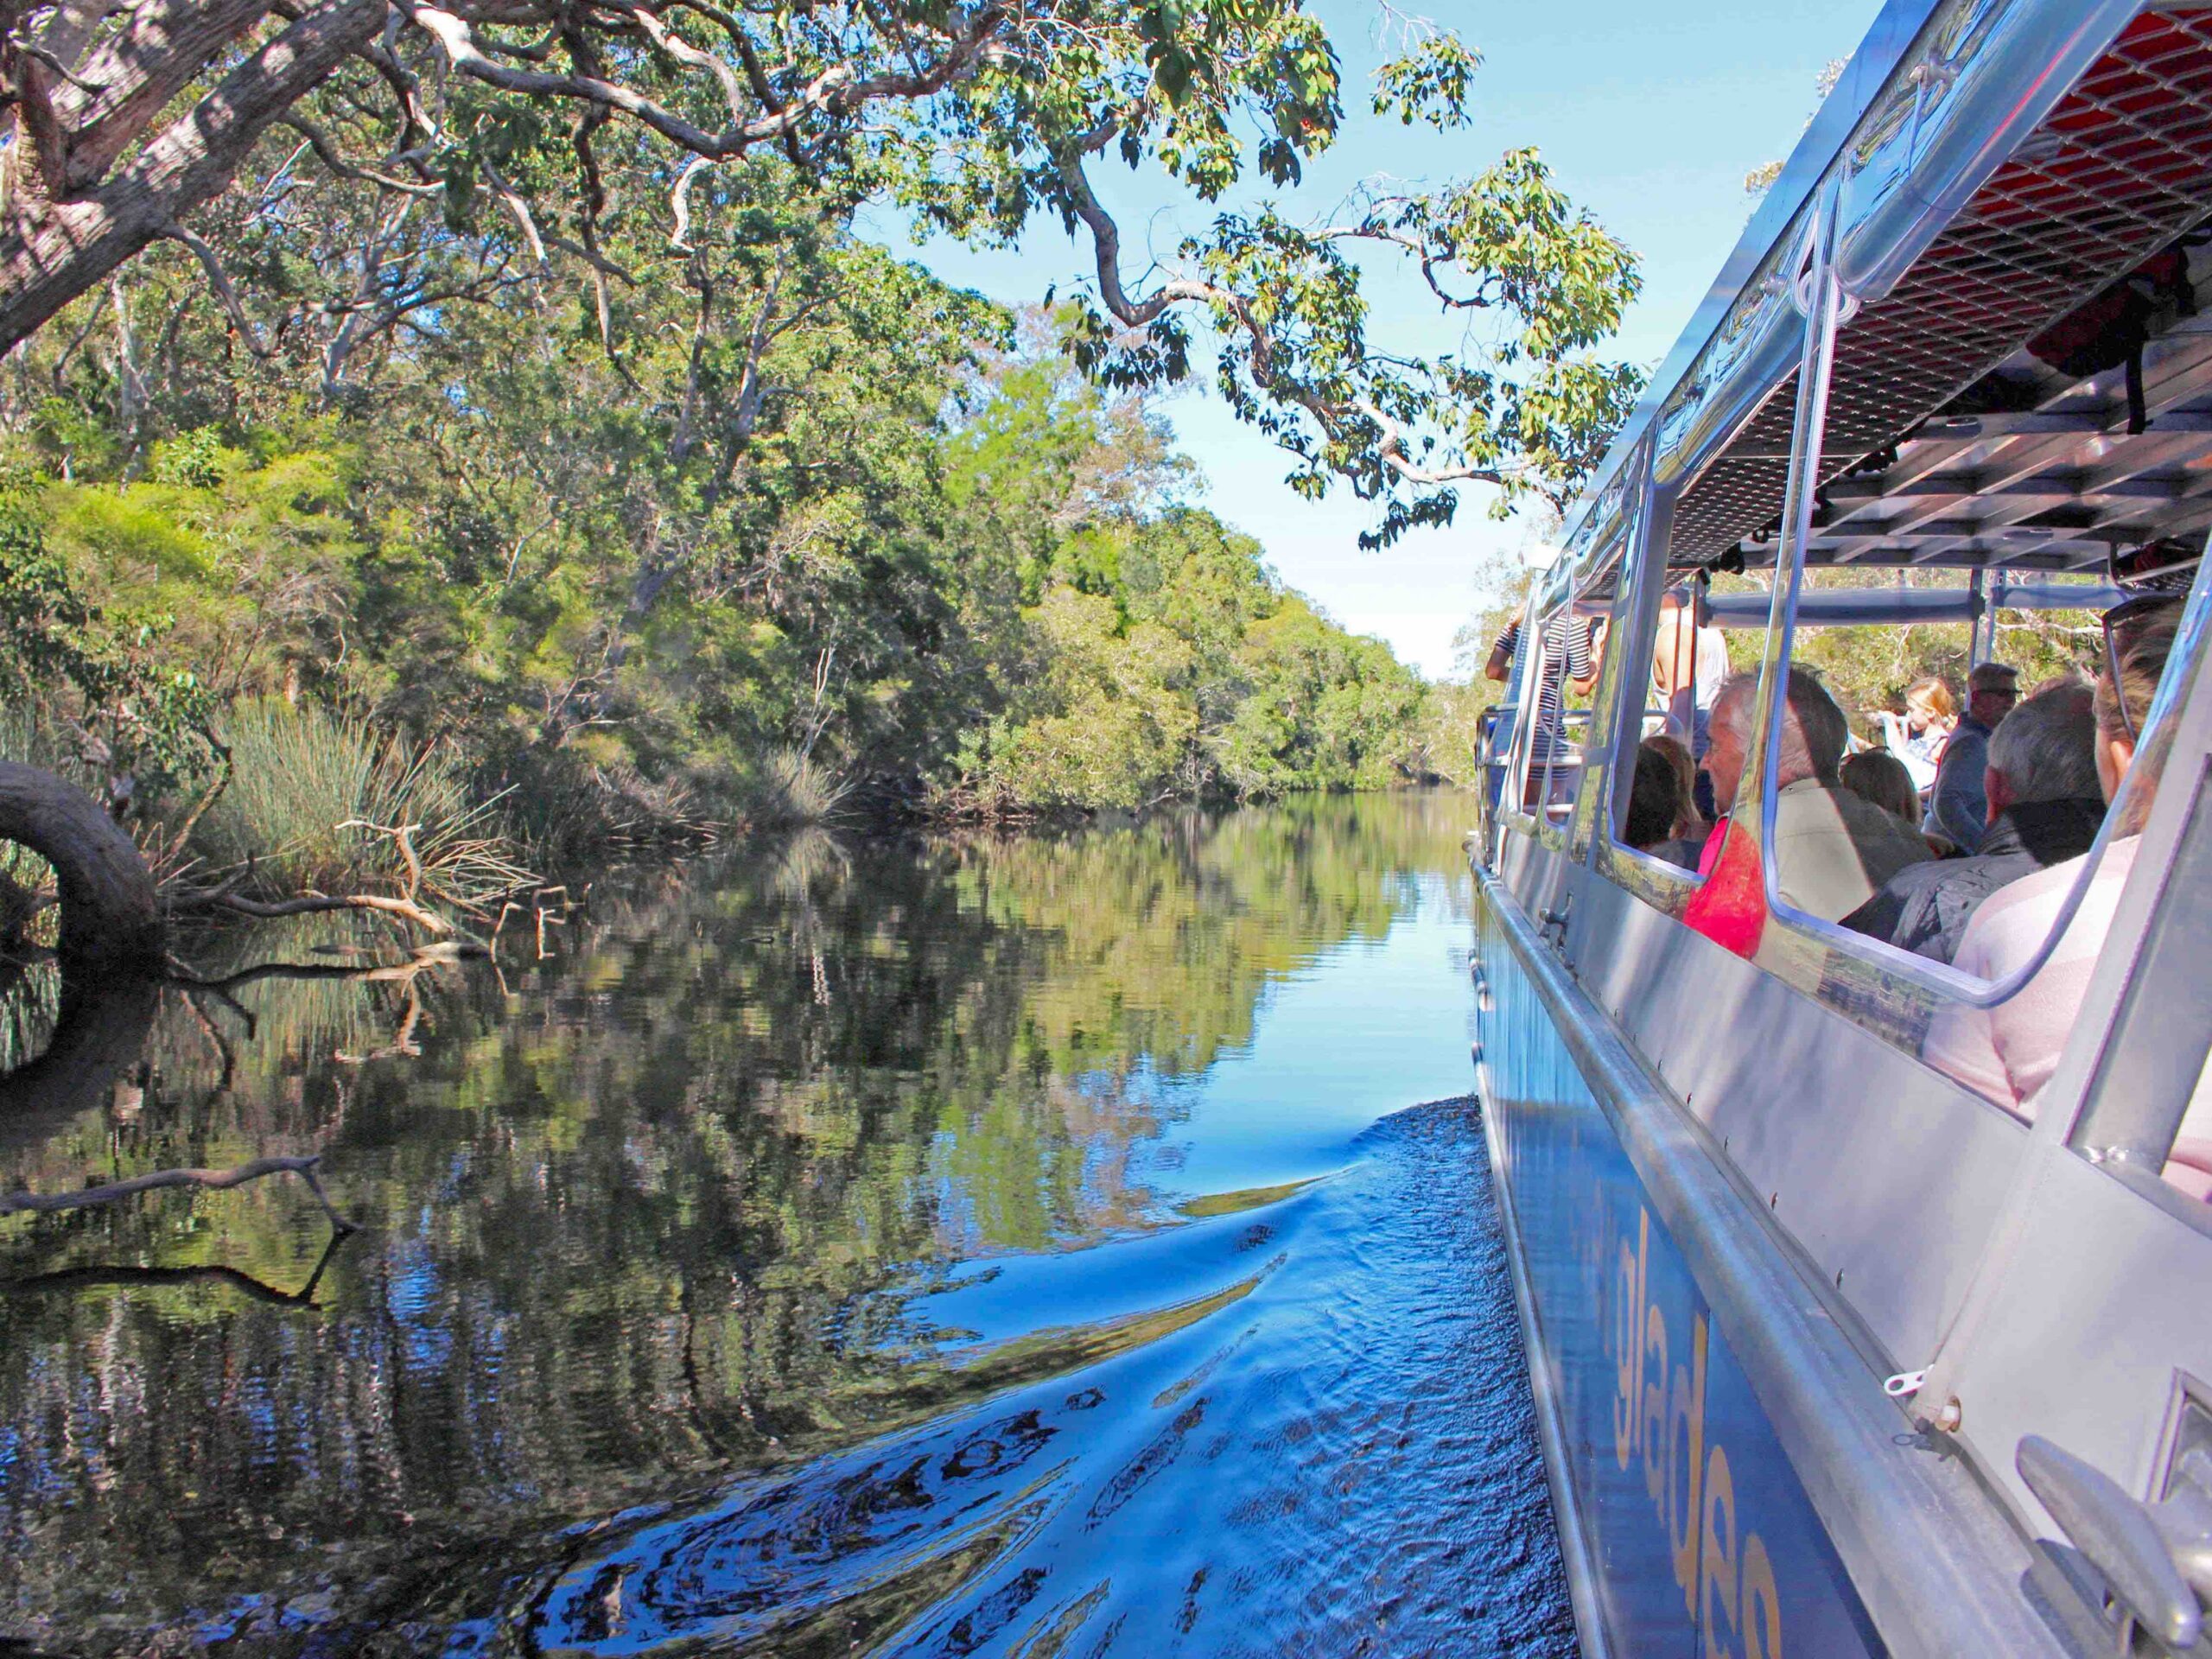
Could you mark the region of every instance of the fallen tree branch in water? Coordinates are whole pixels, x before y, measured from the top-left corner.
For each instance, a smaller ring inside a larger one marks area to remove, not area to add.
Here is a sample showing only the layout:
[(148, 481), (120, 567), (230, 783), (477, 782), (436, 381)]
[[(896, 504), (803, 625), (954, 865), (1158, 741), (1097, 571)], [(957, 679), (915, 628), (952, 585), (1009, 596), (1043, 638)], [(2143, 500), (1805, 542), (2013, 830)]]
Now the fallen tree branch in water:
[(439, 937), (454, 932), (453, 924), (408, 899), (371, 894), (330, 895), (309, 893), (273, 902), (249, 899), (233, 893), (219, 892), (183, 901), (186, 907), (226, 910), (256, 918), (273, 918), (346, 910), (366, 910), (395, 916)]
[(261, 1157), (226, 1171), (181, 1168), (154, 1172), (107, 1185), (60, 1193), (41, 1194), (22, 1192), (0, 1198), (0, 1215), (20, 1212), (50, 1213), (110, 1203), (148, 1191), (183, 1186), (226, 1191), (273, 1173), (294, 1173), (301, 1177), (338, 1230), (347, 1234), (358, 1229), (334, 1209), (315, 1174), (320, 1154), (300, 1157)]
[[(395, 895), (363, 893), (326, 893), (312, 889), (296, 896), (264, 899), (245, 897), (241, 891), (257, 874), (257, 861), (251, 857), (216, 885), (192, 887), (174, 877), (163, 887), (163, 901), (169, 912), (227, 912), (262, 920), (343, 911), (365, 911), (392, 916), (442, 939), (458, 931), (454, 923), (422, 902), (425, 888), (461, 912), (480, 920), (489, 917), (486, 903), (503, 895), (496, 892), (480, 900), (439, 883), (413, 842), (419, 823), (385, 825), (362, 819), (349, 819), (336, 826), (340, 830), (358, 830), (389, 839), (404, 868), (400, 893)], [(449, 861), (456, 854), (480, 875), (487, 865), (508, 883), (505, 893), (526, 890), (537, 882), (537, 876), (502, 858), (488, 857), (485, 851), (492, 843), (478, 842), (449, 846), (441, 856)]]

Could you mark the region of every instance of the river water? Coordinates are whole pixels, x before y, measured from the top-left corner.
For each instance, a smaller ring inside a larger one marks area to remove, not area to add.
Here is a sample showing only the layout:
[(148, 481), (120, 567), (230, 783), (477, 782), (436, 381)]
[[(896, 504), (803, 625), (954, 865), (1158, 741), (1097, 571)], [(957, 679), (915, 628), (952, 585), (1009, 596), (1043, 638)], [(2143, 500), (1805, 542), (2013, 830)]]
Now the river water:
[(1464, 798), (1419, 794), (1318, 800), (1004, 841), (846, 844), (813, 835), (762, 855), (602, 879), (561, 925), (506, 929), (497, 959), (360, 976), (359, 936), (301, 931), (217, 943), (233, 970), (269, 957), (314, 970), (162, 997), (143, 1040), (0, 1125), (0, 1192), (59, 1192), (158, 1170), (313, 1153), (346, 1236), (294, 1174), (0, 1221), (0, 1652), (316, 1654), (1557, 1654), (1574, 1648), (1470, 1082)]

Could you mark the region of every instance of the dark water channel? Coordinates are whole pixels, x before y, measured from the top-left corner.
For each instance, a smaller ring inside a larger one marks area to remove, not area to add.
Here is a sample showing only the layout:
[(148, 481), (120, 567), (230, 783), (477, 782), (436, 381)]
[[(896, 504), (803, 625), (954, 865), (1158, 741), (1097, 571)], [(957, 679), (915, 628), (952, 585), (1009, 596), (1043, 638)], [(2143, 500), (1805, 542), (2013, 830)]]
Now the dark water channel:
[[(378, 978), (261, 978), (221, 996), (165, 992), (141, 1056), (99, 1072), (97, 1094), (0, 1124), (0, 1195), (318, 1151), (330, 1201), (361, 1230), (345, 1238), (294, 1176), (0, 1221), (0, 1652), (321, 1654), (1569, 1654), (1573, 1646), (1470, 1087), (1462, 800), (1415, 796), (1319, 801), (1001, 842), (842, 846), (817, 836), (762, 857), (605, 879), (545, 949), (509, 930), (499, 958)], [(296, 931), (219, 948), (342, 966), (345, 938)]]

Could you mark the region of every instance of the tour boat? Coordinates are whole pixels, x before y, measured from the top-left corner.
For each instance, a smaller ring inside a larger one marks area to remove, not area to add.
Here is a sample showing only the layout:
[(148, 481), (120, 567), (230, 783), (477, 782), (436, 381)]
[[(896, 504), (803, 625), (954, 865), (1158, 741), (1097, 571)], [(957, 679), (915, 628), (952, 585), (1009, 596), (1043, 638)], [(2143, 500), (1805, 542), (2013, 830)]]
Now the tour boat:
[[(2192, 556), (2212, 525), (2212, 251), (2194, 234), (2212, 213), (2212, 6), (2204, 0), (1891, 0), (1829, 95), (1532, 581), (1532, 615), (1604, 618), (1603, 667), (1568, 741), (1536, 741), (1542, 626), (1520, 630), (1517, 713), (1496, 723), (1492, 778), (1470, 852), (1476, 882), (1476, 1068), (1559, 1533), (1584, 1650), (1626, 1656), (2202, 1654), (2212, 1580), (2212, 1205), (2175, 1174), (2183, 1131), (2212, 1111), (2212, 676), (2200, 675), (2212, 594)], [(1786, 665), (1827, 626), (1968, 622), (1974, 656), (2002, 655), (2004, 615), (2069, 610), (2093, 657), (2101, 613), (2163, 583), (2178, 629), (2136, 752), (2166, 754), (2155, 780), (2130, 774), (2050, 933), (2056, 942), (2125, 836), (2132, 858), (2048, 1080), (2024, 1100), (1993, 1100), (1927, 1058), (1931, 1022), (2002, 1010), (2057, 944), (1997, 981), (1880, 943), (1783, 899), (1773, 849)], [(1649, 672), (1668, 591), (1707, 594), (1738, 668), (1758, 668), (1744, 779), (1726, 832), (1739, 855), (1729, 927), (1700, 924), (1717, 882), (1623, 843), (1637, 746), (1656, 723)]]

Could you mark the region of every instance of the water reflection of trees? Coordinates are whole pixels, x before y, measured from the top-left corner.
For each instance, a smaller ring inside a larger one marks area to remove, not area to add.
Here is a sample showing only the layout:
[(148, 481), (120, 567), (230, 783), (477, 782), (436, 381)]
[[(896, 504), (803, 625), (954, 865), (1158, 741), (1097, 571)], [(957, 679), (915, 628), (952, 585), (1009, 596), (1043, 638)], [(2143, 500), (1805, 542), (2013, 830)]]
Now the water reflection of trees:
[[(133, 1630), (273, 1587), (329, 1580), (345, 1599), (405, 1561), (457, 1563), (476, 1541), (610, 1510), (680, 1483), (817, 1452), (958, 1395), (963, 1378), (914, 1298), (969, 1256), (1060, 1244), (1161, 1219), (1144, 1182), (1142, 1150), (1163, 1128), (1162, 1078), (1198, 1071), (1248, 1038), (1264, 987), (1347, 938), (1379, 937), (1409, 895), (1382, 873), (1452, 866), (1459, 812), (1419, 803), (1351, 799), (1032, 839), (861, 849), (802, 842), (779, 859), (604, 881), (547, 962), (459, 964), (379, 979), (251, 980), (207, 998), (166, 993), (137, 1051), (28, 1144), (0, 1124), (0, 1190), (54, 1190), (160, 1168), (318, 1153), (337, 1205), (365, 1230), (334, 1254), (324, 1213), (287, 1182), (219, 1194), (151, 1193), (129, 1203), (0, 1225), (0, 1633), (82, 1637), (96, 1606)], [(344, 965), (364, 938), (332, 924), (308, 959)]]

